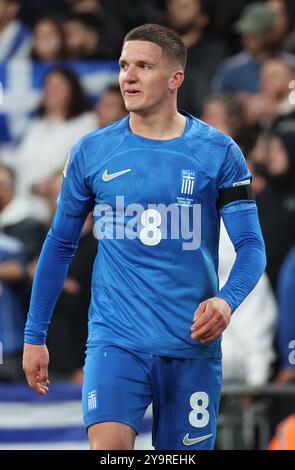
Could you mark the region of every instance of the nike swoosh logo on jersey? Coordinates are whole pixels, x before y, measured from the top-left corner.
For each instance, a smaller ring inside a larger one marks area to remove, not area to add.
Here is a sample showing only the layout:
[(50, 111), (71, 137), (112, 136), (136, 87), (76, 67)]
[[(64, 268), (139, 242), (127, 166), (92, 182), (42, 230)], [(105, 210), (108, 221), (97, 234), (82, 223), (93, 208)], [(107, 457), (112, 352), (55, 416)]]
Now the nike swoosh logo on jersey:
[(189, 438), (189, 434), (186, 434), (186, 435), (183, 440), (183, 444), (187, 446), (191, 446), (191, 445), (199, 443), (211, 437), (213, 435), (211, 434), (194, 438)]
[(106, 182), (111, 181), (111, 180), (116, 178), (120, 176), (125, 174), (126, 173), (131, 171), (131, 169), (126, 169), (112, 174), (108, 174), (108, 172), (106, 169), (104, 173), (103, 172), (102, 180)]

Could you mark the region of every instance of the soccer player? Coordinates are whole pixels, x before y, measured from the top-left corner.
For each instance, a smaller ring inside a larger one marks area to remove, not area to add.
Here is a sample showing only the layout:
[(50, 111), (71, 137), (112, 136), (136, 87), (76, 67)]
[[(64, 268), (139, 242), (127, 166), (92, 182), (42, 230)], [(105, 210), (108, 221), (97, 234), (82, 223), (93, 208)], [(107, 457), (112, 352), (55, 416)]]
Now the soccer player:
[[(144, 414), (149, 404), (153, 403), (153, 443), (156, 449), (211, 449), (214, 445), (221, 384), (221, 334), (228, 325), (233, 312), (254, 287), (265, 268), (265, 252), (255, 203), (251, 194), (251, 177), (242, 154), (232, 139), (183, 111), (177, 110), (177, 92), (184, 79), (186, 51), (183, 43), (175, 33), (159, 25), (143, 25), (132, 30), (125, 38), (120, 59), (120, 87), (129, 116), (82, 138), (73, 149), (68, 163), (55, 217), (43, 247), (37, 269), (26, 327), (23, 365), (29, 385), (40, 394), (48, 393), (48, 369), (49, 357), (45, 342), (51, 315), (66, 276), (67, 269), (76, 248), (84, 221), (90, 211), (94, 211), (95, 228), (100, 240), (92, 278), (92, 298), (89, 314), (89, 333), (84, 374), (83, 397), (84, 419), (92, 449), (132, 449)], [(220, 214), (238, 255), (227, 282), (219, 291), (217, 274)]]

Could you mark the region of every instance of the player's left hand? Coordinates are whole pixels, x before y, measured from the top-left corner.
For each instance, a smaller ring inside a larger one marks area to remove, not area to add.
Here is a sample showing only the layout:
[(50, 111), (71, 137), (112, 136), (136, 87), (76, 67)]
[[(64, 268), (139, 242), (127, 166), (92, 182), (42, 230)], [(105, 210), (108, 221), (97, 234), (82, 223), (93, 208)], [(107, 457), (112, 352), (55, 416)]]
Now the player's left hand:
[(191, 338), (194, 340), (199, 340), (204, 343), (208, 343), (220, 336), (230, 323), (232, 310), (228, 303), (223, 298), (214, 297), (200, 303), (194, 315), (194, 320), (191, 329)]

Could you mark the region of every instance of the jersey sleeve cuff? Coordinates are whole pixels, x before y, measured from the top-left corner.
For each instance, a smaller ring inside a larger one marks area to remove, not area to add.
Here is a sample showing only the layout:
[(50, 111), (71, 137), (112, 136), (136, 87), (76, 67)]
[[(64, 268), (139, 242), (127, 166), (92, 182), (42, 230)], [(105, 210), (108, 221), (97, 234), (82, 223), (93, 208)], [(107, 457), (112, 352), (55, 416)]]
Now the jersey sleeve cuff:
[(24, 338), (24, 342), (28, 344), (40, 345), (44, 345), (46, 342), (46, 338), (43, 336), (37, 336), (29, 334), (25, 334)]

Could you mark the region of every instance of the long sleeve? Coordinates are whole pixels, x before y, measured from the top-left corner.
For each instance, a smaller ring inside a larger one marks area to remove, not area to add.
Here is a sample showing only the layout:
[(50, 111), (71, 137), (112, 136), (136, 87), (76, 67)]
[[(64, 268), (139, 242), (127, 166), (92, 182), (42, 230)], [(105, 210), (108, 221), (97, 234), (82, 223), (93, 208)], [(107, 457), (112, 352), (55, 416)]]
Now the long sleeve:
[(69, 265), (73, 257), (79, 241), (81, 232), (87, 215), (77, 217), (68, 214), (58, 207), (49, 232), (44, 243), (38, 263), (35, 275), (32, 291), (30, 306), (25, 331), (25, 342), (33, 344), (45, 344), (47, 332), (55, 305), (63, 287), (66, 277)]
[(265, 248), (260, 227), (257, 209), (255, 202), (251, 201), (235, 202), (227, 205), (222, 208), (221, 213), (227, 232), (234, 246), (236, 254), (236, 259), (227, 281), (221, 290), (218, 292), (217, 297), (221, 297), (227, 301), (234, 311), (242, 302), (253, 289), (265, 270), (266, 262)]

